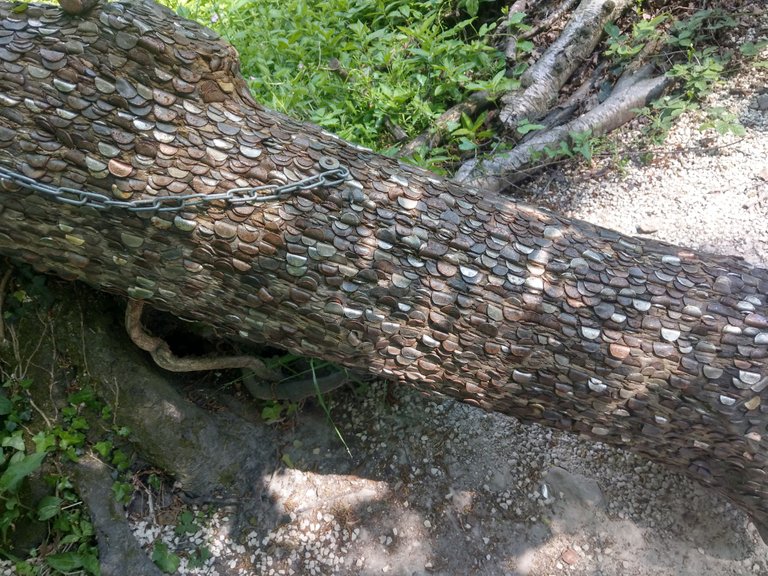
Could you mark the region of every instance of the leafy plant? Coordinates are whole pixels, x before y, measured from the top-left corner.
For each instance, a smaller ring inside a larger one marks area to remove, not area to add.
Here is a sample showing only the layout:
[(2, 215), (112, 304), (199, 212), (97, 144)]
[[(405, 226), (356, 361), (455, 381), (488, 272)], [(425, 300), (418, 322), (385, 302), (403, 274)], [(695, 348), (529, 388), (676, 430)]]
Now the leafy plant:
[[(624, 33), (614, 24), (608, 24), (605, 28), (607, 37), (605, 54), (611, 57), (616, 64), (625, 65), (640, 52), (645, 44), (650, 41), (662, 43), (667, 49), (655, 58), (659, 64), (666, 67), (668, 76), (676, 80), (676, 90), (643, 107), (639, 112), (650, 120), (646, 134), (653, 143), (662, 142), (676, 118), (685, 113), (699, 110), (702, 103), (718, 83), (723, 82), (732, 53), (721, 46), (718, 37), (725, 30), (734, 27), (737, 23), (733, 16), (723, 9), (714, 8), (696, 11), (687, 18), (672, 21), (666, 13), (650, 19), (638, 21), (629, 33)], [(735, 117), (714, 109), (705, 111), (706, 120), (701, 124), (701, 129), (712, 128), (721, 133), (742, 134), (743, 129)], [(758, 55), (762, 45), (746, 43), (741, 48), (741, 55)]]
[(595, 148), (602, 139), (593, 137), (591, 129), (581, 132), (577, 132), (573, 131), (568, 133), (568, 139), (561, 141), (555, 146), (548, 146), (534, 154), (538, 158), (545, 158), (549, 161), (556, 160), (562, 158), (571, 158), (579, 156), (588, 161), (592, 160)]
[(4, 510), (0, 515), (0, 537), (2, 542), (6, 542), (17, 521), (30, 512), (28, 506), (23, 502), (20, 489), (23, 481), (32, 474), (39, 470), (46, 455), (46, 451), (28, 451), (23, 434), (23, 426), (32, 418), (26, 396), (26, 390), (31, 382), (8, 379), (0, 389), (0, 449), (0, 501)]
[(163, 572), (171, 574), (177, 571), (181, 562), (180, 557), (170, 551), (167, 544), (161, 541), (156, 541), (153, 548), (152, 557), (151, 555), (152, 560)]
[(723, 108), (719, 107), (711, 108), (706, 111), (706, 120), (699, 128), (703, 130), (711, 128), (720, 134), (732, 134), (736, 136), (743, 136), (746, 132), (744, 127), (738, 120), (737, 116), (728, 112)]
[[(349, 0), (264, 0), (256, 3), (246, 0), (169, 0), (169, 5), (183, 15), (195, 18), (214, 28), (228, 38), (239, 50), (244, 75), (258, 100), (270, 107), (330, 129), (346, 139), (380, 150), (388, 149), (396, 144), (387, 126), (389, 120), (413, 137), (429, 127), (435, 118), (473, 92), (484, 91), (494, 94), (503, 92), (517, 81), (505, 77), (503, 56), (491, 45), (491, 36), (496, 24), (477, 22), (481, 0), (451, 2), (447, 0), (368, 0), (361, 2)], [(463, 12), (469, 17), (456, 17)]]
[(177, 524), (175, 528), (176, 535), (180, 535), (188, 533), (195, 533), (201, 528), (196, 522), (195, 514), (189, 510), (184, 510), (179, 515)]
[(658, 41), (663, 35), (660, 25), (668, 20), (669, 16), (665, 13), (648, 20), (642, 19), (633, 24), (630, 34), (623, 34), (618, 26), (612, 22), (605, 25), (604, 29), (608, 37), (605, 55), (611, 57), (615, 63), (622, 63), (630, 60), (642, 51), (648, 43)]
[(487, 140), (494, 135), (494, 131), (488, 128), (486, 122), (487, 116), (487, 112), (483, 112), (474, 120), (466, 114), (462, 114), (460, 122), (456, 125), (451, 127), (451, 133), (452, 141), (457, 143), (458, 149), (464, 152), (477, 150), (483, 141)]
[[(41, 475), (46, 458), (52, 463), (46, 467), (53, 469), (57, 457), (75, 459), (86, 443), (85, 432), (90, 428), (82, 412), (87, 406), (97, 412), (101, 409), (92, 390), (85, 388), (73, 392), (68, 398), (68, 404), (60, 410), (59, 425), (43, 428), (31, 436), (27, 431), (35, 426), (34, 417), (40, 410), (33, 411), (29, 391), (33, 384), (30, 380), (7, 377), (0, 390), (0, 445), (2, 449), (0, 461), (0, 499), (3, 505), (0, 514), (0, 554), (14, 561), (17, 574), (99, 574), (99, 562), (93, 526), (69, 479), (55, 472)], [(16, 558), (10, 552), (10, 539), (17, 526), (33, 521), (47, 524), (47, 540), (40, 548), (31, 550), (27, 559)], [(25, 486), (26, 481), (36, 473), (50, 489), (37, 503), (30, 502)], [(107, 443), (99, 443), (99, 451), (107, 451)]]

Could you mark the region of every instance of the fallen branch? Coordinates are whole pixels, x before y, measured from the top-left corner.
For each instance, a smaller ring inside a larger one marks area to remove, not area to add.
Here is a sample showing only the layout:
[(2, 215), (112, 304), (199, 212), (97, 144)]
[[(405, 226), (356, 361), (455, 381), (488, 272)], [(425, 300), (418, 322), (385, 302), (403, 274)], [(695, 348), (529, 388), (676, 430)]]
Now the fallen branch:
[(549, 29), (564, 16), (566, 12), (570, 10), (577, 1), (578, 0), (563, 0), (546, 16), (537, 20), (536, 25), (520, 34), (520, 39), (529, 39), (534, 37), (543, 31)]
[(523, 90), (515, 90), (501, 99), (504, 105), (500, 113), (500, 120), (511, 130), (515, 130), (520, 122), (524, 119), (532, 120), (544, 115), (557, 98), (559, 91), (576, 69), (591, 55), (603, 32), (603, 28), (606, 23), (620, 15), (629, 4), (631, 0), (582, 0), (572, 15), (566, 27), (557, 39), (525, 73), (521, 79)]
[(638, 110), (654, 99), (658, 98), (671, 83), (671, 79), (664, 76), (649, 77), (651, 67), (646, 67), (636, 72), (625, 74), (617, 83), (610, 97), (596, 107), (564, 125), (557, 126), (536, 134), (510, 151), (497, 154), (486, 158), (470, 160), (461, 166), (455, 177), (457, 181), (486, 190), (499, 192), (531, 175), (529, 168), (539, 160), (538, 156), (556, 148), (562, 142), (567, 142), (570, 134), (590, 132), (594, 136), (601, 136), (624, 124), (636, 116)]

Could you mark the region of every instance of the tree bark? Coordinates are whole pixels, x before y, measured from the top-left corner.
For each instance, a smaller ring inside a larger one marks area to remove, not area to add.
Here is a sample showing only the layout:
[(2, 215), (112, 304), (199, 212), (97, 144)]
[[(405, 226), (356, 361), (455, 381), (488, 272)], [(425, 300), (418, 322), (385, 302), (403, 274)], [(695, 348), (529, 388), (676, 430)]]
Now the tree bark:
[(81, 19), (65, 15), (55, 6), (32, 5), (17, 15), (10, 4), (0, 2), (0, 165), (37, 181), (133, 199), (193, 193), (217, 193), (235, 187), (290, 182), (315, 174), (335, 159), (350, 170), (350, 177), (339, 186), (300, 191), (278, 201), (233, 207), (221, 201), (180, 212), (135, 212), (61, 204), (6, 179), (0, 179), (0, 251), (36, 267), (214, 325), (223, 335), (270, 343), (298, 353), (322, 357), (496, 411), (622, 445), (683, 470), (727, 495), (749, 513), (765, 536), (768, 517), (766, 422), (768, 377), (768, 272), (734, 258), (703, 254), (659, 242), (636, 239), (442, 179), (344, 142), (321, 130), (264, 109), (253, 100), (239, 74), (236, 51), (210, 31), (148, 1), (99, 5)]

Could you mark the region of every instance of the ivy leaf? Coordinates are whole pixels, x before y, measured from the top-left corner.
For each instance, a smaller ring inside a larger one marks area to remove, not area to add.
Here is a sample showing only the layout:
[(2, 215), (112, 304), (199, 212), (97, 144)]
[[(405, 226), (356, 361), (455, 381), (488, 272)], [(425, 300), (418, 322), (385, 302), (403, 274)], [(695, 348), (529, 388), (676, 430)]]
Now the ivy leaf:
[(45, 521), (57, 515), (61, 509), (62, 499), (55, 496), (47, 496), (42, 499), (38, 505), (37, 518), (41, 521)]
[(0, 416), (3, 416), (9, 414), (13, 411), (13, 403), (5, 394), (1, 389), (0, 391)]
[(545, 125), (530, 123), (525, 123), (517, 126), (517, 132), (523, 135), (527, 134), (535, 130), (540, 130), (546, 128)]
[(169, 550), (167, 545), (161, 541), (155, 543), (152, 555), (152, 560), (164, 573), (173, 573), (178, 570), (180, 563), (180, 558)]
[(26, 447), (24, 441), (21, 430), (17, 430), (12, 433), (12, 435), (4, 438), (1, 443), (2, 447), (10, 447), (20, 452), (24, 452)]
[(83, 568), (90, 574), (94, 576), (100, 576), (100, 565), (99, 560), (96, 554), (92, 553), (90, 554), (86, 554), (81, 557), (82, 563)]
[(0, 477), (0, 494), (9, 491), (14, 491), (23, 479), (34, 472), (40, 467), (42, 462), (47, 453), (40, 452), (34, 454), (28, 455), (9, 465)]

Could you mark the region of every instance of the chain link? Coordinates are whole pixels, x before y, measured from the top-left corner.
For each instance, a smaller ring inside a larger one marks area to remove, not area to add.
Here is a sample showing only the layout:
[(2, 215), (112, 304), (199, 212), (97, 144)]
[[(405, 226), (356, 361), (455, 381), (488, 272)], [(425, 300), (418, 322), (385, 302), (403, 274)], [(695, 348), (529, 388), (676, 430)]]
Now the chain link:
[(320, 173), (289, 184), (233, 188), (221, 193), (207, 194), (200, 193), (170, 196), (158, 196), (133, 200), (117, 200), (98, 192), (49, 185), (0, 166), (0, 180), (5, 180), (24, 188), (36, 192), (61, 203), (104, 210), (112, 208), (122, 208), (132, 212), (176, 212), (221, 200), (231, 206), (235, 206), (276, 201), (299, 192), (320, 188), (334, 187), (344, 182), (349, 176), (349, 170), (334, 159), (322, 157), (320, 167), (329, 168)]

